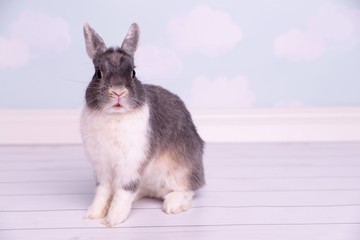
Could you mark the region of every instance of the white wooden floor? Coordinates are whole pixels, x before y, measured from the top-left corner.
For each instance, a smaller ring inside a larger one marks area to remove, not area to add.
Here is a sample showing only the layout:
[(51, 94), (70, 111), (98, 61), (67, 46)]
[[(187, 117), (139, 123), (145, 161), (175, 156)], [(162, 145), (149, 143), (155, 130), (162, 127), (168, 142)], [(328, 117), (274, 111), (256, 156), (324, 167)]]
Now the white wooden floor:
[(83, 220), (82, 216), (92, 200), (94, 189), (94, 184), (91, 167), (85, 158), (82, 148), (78, 145), (58, 146), (0, 146), (0, 240), (17, 239), (87, 239), (234, 239), (339, 240), (360, 240), (360, 143), (314, 143), (312, 144), (207, 144), (205, 160), (206, 176), (207, 185), (199, 192), (194, 200), (192, 209), (180, 215), (167, 215), (161, 211), (162, 202), (152, 199), (144, 199), (134, 205), (130, 216), (125, 223), (108, 229), (97, 220)]

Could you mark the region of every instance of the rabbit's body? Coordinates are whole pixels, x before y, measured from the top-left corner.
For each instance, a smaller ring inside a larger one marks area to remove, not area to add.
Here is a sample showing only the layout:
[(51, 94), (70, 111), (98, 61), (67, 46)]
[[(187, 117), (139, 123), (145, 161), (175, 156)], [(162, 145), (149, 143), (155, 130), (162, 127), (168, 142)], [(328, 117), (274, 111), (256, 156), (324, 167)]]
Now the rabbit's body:
[(157, 86), (142, 84), (135, 76), (133, 57), (138, 41), (139, 30), (137, 25), (133, 23), (123, 43), (121, 48), (107, 48), (98, 34), (88, 25), (84, 26), (87, 53), (93, 60), (96, 69), (95, 74), (86, 91), (86, 105), (83, 110), (81, 120), (81, 132), (86, 153), (93, 166), (97, 185), (94, 199), (84, 218), (105, 218), (105, 224), (112, 226), (125, 220), (129, 214), (133, 202), (143, 197), (153, 197), (164, 199), (163, 210), (167, 213), (178, 213), (189, 209), (194, 192), (204, 184), (204, 178), (202, 158), (204, 144), (197, 132), (190, 115), (180, 98), (166, 90)]
[[(146, 102), (137, 110), (119, 115), (113, 114), (94, 113), (86, 106), (84, 107), (81, 120), (81, 130), (87, 154), (94, 167), (98, 178), (110, 180), (114, 186), (120, 186), (130, 190), (136, 189), (137, 198), (148, 197), (164, 198), (170, 191), (195, 191), (204, 184), (202, 165), (192, 169), (193, 165), (187, 161), (201, 161), (203, 144), (195, 129), (190, 116), (180, 99), (166, 90), (156, 86), (144, 85), (146, 96)], [(186, 132), (192, 132), (189, 136), (197, 136), (193, 139), (184, 139), (180, 136), (186, 135)], [(197, 145), (201, 146), (198, 150), (193, 147)], [(163, 95), (167, 96), (161, 101)], [(187, 156), (193, 153), (194, 156)], [(171, 96), (171, 101), (167, 102)], [(199, 159), (191, 159), (195, 157)]]

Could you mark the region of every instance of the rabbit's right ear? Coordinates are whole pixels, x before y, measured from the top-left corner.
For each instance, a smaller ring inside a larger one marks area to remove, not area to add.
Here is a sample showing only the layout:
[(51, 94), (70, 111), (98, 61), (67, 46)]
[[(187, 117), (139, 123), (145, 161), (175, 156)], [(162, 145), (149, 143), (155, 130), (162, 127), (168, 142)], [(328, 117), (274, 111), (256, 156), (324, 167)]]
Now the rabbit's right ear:
[(86, 50), (88, 55), (92, 60), (98, 54), (100, 54), (106, 51), (106, 46), (103, 40), (88, 23), (84, 23), (84, 29), (83, 27), (85, 41), (86, 45)]

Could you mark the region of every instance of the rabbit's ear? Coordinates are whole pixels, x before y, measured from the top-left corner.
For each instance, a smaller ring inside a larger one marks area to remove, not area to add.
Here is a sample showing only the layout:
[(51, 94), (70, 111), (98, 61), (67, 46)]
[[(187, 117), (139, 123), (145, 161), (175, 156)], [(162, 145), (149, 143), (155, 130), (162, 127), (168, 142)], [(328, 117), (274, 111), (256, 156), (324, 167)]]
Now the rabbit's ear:
[(130, 27), (126, 36), (121, 46), (122, 49), (132, 56), (134, 56), (135, 51), (136, 51), (139, 39), (140, 31), (138, 24), (134, 23), (130, 26)]
[(106, 51), (106, 46), (103, 40), (88, 23), (84, 23), (84, 29), (83, 27), (85, 41), (86, 45), (86, 50), (88, 55), (92, 60), (98, 54), (100, 54)]

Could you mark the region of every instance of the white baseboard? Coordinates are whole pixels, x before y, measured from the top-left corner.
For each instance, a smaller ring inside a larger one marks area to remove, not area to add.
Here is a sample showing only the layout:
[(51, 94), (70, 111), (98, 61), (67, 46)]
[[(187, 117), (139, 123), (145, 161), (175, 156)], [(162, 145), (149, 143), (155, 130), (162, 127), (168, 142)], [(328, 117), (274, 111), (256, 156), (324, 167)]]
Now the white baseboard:
[[(192, 115), (195, 123), (203, 139), (208, 142), (315, 142), (338, 141), (360, 141), (360, 108), (306, 108), (288, 109), (273, 108), (269, 109), (220, 110), (202, 111), (192, 111)], [(0, 144), (77, 144), (81, 143), (79, 131), (79, 120), (80, 110), (0, 110)]]

